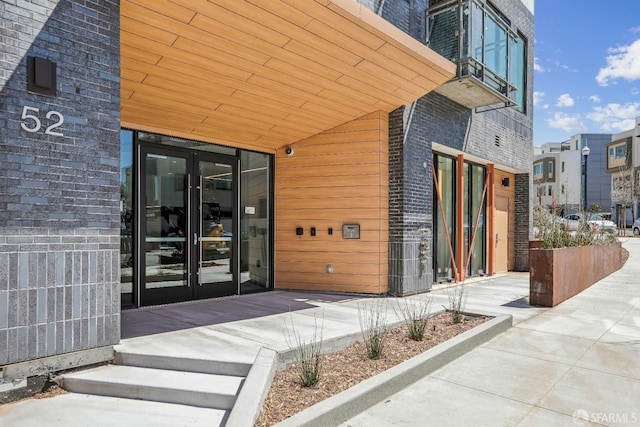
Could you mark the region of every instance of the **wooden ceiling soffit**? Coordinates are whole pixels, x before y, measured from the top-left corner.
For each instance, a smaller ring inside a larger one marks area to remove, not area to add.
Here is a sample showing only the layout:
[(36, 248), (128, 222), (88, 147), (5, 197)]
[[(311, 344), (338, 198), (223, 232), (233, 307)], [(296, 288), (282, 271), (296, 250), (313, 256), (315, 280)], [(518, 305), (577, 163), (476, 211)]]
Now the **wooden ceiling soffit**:
[(389, 111), (417, 99), (454, 77), (456, 66), (353, 0), (122, 0), (121, 5), (121, 118), (122, 126), (269, 152), (376, 111)]

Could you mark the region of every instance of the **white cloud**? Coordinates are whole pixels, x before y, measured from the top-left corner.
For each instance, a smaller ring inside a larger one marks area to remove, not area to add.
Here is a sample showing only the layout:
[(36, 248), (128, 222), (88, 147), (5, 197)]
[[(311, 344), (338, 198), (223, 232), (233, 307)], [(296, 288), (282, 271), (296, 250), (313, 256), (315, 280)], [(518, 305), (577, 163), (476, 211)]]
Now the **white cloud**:
[(534, 71), (540, 72), (544, 72), (548, 71), (539, 63), (539, 58), (535, 57), (534, 60)]
[(622, 105), (623, 104), (612, 103), (602, 107), (594, 107), (592, 112), (587, 115), (589, 119), (599, 124), (599, 128), (606, 132), (620, 132), (632, 129), (635, 125), (635, 118), (640, 116), (640, 102), (630, 103)]
[(533, 96), (533, 106), (539, 109), (547, 109), (549, 108), (549, 104), (543, 104), (543, 101), (545, 94), (544, 92), (540, 92), (534, 91)]
[(596, 95), (593, 95), (589, 97), (589, 101), (590, 100), (595, 103), (597, 103), (601, 102), (601, 101), (600, 97)]
[(586, 131), (587, 129), (581, 119), (580, 115), (570, 115), (558, 112), (554, 114), (553, 118), (547, 119), (547, 122), (550, 127), (555, 128), (561, 129), (567, 132), (582, 131)]
[(611, 80), (615, 80), (621, 78), (632, 81), (640, 78), (640, 39), (627, 46), (623, 46), (609, 49), (610, 56), (605, 57), (608, 65), (604, 68), (601, 68), (595, 80), (602, 86), (607, 86)]
[(635, 26), (637, 27), (632, 27), (629, 31), (633, 33), (640, 33), (640, 26)]
[(561, 96), (557, 98), (556, 106), (561, 107), (572, 107), (575, 103), (572, 97), (568, 94), (562, 94)]

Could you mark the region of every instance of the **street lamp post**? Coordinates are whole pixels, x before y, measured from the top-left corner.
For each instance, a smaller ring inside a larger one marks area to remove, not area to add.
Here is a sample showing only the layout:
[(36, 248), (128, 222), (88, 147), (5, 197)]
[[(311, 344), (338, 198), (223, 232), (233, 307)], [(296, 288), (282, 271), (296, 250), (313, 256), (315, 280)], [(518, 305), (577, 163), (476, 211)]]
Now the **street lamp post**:
[(590, 151), (589, 147), (585, 145), (585, 146), (582, 150), (582, 154), (584, 158), (584, 197), (583, 208), (586, 215), (587, 207), (587, 162)]

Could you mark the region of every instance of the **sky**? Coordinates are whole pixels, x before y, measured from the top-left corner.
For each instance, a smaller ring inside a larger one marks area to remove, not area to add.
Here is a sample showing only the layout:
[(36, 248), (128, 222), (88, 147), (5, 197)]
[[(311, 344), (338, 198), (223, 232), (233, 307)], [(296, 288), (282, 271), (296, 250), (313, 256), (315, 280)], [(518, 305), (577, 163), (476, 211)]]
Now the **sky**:
[(617, 133), (634, 128), (634, 118), (640, 116), (640, 0), (535, 0), (534, 79), (534, 145), (539, 146), (547, 142), (562, 142), (579, 133)]

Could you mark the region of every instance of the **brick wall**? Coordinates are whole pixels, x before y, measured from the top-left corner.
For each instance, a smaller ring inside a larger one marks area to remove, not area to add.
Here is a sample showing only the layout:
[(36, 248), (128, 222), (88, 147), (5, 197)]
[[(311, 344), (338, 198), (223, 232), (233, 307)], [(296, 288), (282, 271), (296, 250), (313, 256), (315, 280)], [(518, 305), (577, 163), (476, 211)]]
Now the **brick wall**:
[[(0, 63), (0, 129), (0, 330), (0, 365), (117, 343), (120, 335), (119, 266), (119, 2), (115, 0), (74, 1), (10, 1), (0, 2), (0, 31), (2, 35), (3, 59)], [(27, 55), (45, 58), (57, 64), (56, 97), (27, 92)], [(24, 106), (43, 123), (38, 132), (26, 132), (21, 125), (33, 129), (35, 123), (33, 119), (20, 120)], [(57, 120), (57, 116), (45, 117), (52, 110), (64, 115), (64, 123), (53, 131), (63, 135), (45, 134), (46, 128)]]
[[(522, 171), (529, 171), (533, 161), (532, 138), (532, 84), (528, 83), (525, 113), (509, 108), (477, 113), (433, 92), (426, 95), (413, 104), (394, 111), (390, 116), (390, 267), (389, 289), (393, 295), (407, 295), (429, 289), (432, 282), (433, 210), (433, 186), (431, 174), (432, 146), (434, 142), (477, 156), (489, 163), (507, 166)], [(529, 172), (516, 175), (516, 218), (514, 242), (515, 270), (528, 270), (528, 245), (530, 225), (530, 204), (529, 199), (531, 180)], [(528, 60), (527, 81), (533, 82), (533, 17), (523, 3), (504, 0), (496, 0), (495, 5), (506, 14), (528, 40)], [(381, 16), (409, 33), (410, 12), (414, 17), (423, 16), (428, 1), (398, 2), (386, 2)], [(419, 249), (421, 241), (428, 238), (426, 259), (421, 264)], [(405, 8), (395, 7), (386, 4), (404, 3)], [(410, 33), (419, 40), (418, 32)]]

